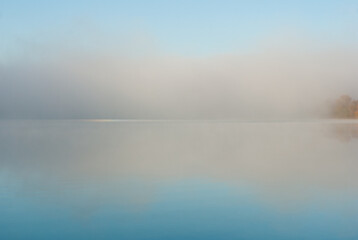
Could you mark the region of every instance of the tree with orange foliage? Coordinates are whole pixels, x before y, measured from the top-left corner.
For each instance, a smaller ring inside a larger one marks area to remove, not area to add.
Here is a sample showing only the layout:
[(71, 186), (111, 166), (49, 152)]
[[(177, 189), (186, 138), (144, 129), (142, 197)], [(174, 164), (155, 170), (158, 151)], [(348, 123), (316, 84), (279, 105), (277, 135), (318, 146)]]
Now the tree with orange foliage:
[(332, 109), (332, 116), (335, 118), (358, 118), (358, 100), (354, 100), (348, 95), (342, 95), (341, 97), (336, 100), (333, 104)]

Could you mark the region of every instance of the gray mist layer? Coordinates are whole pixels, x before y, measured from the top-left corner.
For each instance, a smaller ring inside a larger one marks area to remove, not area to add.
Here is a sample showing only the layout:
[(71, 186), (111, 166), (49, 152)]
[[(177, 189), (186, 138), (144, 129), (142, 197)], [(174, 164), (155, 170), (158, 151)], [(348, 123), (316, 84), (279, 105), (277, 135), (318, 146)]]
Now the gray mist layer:
[(301, 44), (294, 44), (287, 47), (278, 46), (260, 47), (249, 53), (237, 53), (207, 57), (191, 57), (171, 56), (167, 54), (147, 54), (143, 56), (127, 56), (116, 51), (65, 51), (53, 49), (47, 54), (45, 48), (12, 60), (0, 62), (0, 118), (60, 119), (67, 118), (104, 118), (165, 119), (169, 118), (190, 119), (268, 119), (291, 118), (313, 118), (325, 116), (327, 103), (342, 94), (357, 96), (358, 92), (355, 86), (358, 79), (358, 48), (337, 46), (314, 47)]

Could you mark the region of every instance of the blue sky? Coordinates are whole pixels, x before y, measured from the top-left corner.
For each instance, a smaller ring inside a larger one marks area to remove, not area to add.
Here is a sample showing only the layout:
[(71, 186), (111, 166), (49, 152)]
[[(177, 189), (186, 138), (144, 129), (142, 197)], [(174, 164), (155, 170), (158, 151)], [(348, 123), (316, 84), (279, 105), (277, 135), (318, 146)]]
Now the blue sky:
[(207, 55), (225, 53), (252, 48), (266, 37), (297, 31), (319, 40), (325, 41), (356, 42), (358, 29), (358, 2), (353, 0), (312, 0), (290, 1), (268, 1), (194, 0), (173, 1), (153, 0), (116, 1), (112, 0), (78, 1), (54, 1), (1, 0), (0, 9), (1, 16), (0, 21), (1, 47), (3, 55), (17, 49), (26, 42), (43, 43), (50, 43), (56, 39), (70, 39), (63, 35), (77, 35), (71, 39), (73, 45), (82, 45), (81, 32), (87, 32), (96, 31), (103, 34), (106, 38), (120, 38), (127, 35), (144, 37), (147, 41), (157, 45), (161, 50), (176, 54), (187, 55)]

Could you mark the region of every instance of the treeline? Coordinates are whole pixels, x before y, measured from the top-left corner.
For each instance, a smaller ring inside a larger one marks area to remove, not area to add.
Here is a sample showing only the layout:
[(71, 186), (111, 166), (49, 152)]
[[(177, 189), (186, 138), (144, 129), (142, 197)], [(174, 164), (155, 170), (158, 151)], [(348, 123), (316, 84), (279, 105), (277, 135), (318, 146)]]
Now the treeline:
[(337, 118), (358, 118), (358, 100), (356, 100), (352, 99), (349, 95), (342, 95), (342, 96), (335, 100), (332, 105), (331, 109), (331, 113), (332, 117)]

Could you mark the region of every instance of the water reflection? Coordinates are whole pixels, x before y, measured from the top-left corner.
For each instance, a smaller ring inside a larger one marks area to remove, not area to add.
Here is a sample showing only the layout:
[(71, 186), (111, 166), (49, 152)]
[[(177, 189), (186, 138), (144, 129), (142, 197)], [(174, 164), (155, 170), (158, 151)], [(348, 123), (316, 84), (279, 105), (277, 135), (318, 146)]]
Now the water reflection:
[(358, 124), (352, 123), (348, 124), (335, 124), (333, 127), (333, 133), (336, 138), (343, 142), (349, 142), (357, 138), (358, 138)]
[[(195, 206), (197, 199), (214, 199), (236, 207), (244, 206), (254, 209), (257, 201), (276, 211), (294, 214), (313, 213), (312, 204), (318, 209), (325, 206), (330, 210), (321, 210), (325, 213), (339, 212), (348, 215), (340, 228), (339, 234), (335, 232), (332, 236), (347, 237), (358, 236), (354, 227), (358, 216), (357, 206), (358, 168), (358, 142), (352, 140), (358, 136), (358, 124), (347, 122), (280, 122), (263, 123), (215, 122), (112, 122), (101, 123), (77, 121), (3, 121), (0, 126), (0, 198), (10, 201), (21, 199), (34, 199), (42, 204), (53, 204), (73, 210), (72, 214), (85, 221), (95, 218), (99, 212), (109, 209), (120, 210), (125, 219), (132, 219), (134, 215), (155, 211), (156, 204), (170, 197), (177, 216), (190, 205), (193, 211), (185, 217), (200, 216), (200, 211), (210, 211), (223, 206), (210, 203), (205, 210), (205, 202)], [(293, 230), (286, 226), (279, 230), (280, 234), (273, 236), (303, 236), (293, 223)], [(279, 215), (275, 229), (279, 228), (288, 219)], [(255, 218), (267, 218), (267, 212), (261, 212), (257, 215), (247, 215)], [(265, 239), (255, 235), (246, 235), (250, 239)], [(0, 211), (6, 212), (10, 207), (0, 205)], [(132, 234), (133, 239), (148, 239)], [(126, 227), (135, 229), (136, 224), (132, 223)], [(220, 214), (231, 215), (220, 208)], [(328, 233), (321, 229), (314, 229), (311, 234), (317, 231)], [(241, 232), (229, 230), (233, 233), (243, 236)], [(207, 228), (207, 222), (197, 226)], [(244, 197), (247, 201), (246, 205), (242, 203)], [(165, 204), (158, 211), (163, 211)], [(11, 207), (18, 208), (15, 203)], [(149, 224), (147, 231), (151, 232)]]

